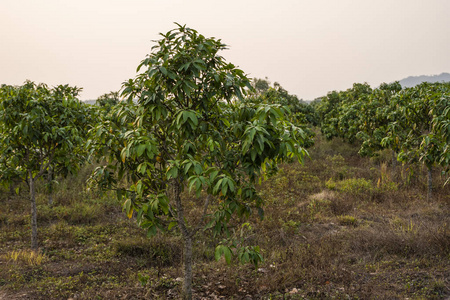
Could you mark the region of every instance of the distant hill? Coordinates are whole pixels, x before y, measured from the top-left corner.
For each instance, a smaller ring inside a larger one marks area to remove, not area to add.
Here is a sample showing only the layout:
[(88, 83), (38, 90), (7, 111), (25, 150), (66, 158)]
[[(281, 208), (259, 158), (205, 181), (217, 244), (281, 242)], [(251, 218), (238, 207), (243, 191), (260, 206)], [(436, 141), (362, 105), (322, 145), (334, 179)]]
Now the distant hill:
[(83, 102), (87, 104), (89, 104), (94, 105), (96, 102), (96, 100), (84, 100)]
[(403, 88), (404, 87), (413, 87), (423, 82), (428, 82), (432, 83), (437, 82), (450, 82), (450, 74), (448, 73), (443, 73), (439, 75), (434, 75), (426, 76), (428, 75), (414, 76), (410, 76), (399, 81)]

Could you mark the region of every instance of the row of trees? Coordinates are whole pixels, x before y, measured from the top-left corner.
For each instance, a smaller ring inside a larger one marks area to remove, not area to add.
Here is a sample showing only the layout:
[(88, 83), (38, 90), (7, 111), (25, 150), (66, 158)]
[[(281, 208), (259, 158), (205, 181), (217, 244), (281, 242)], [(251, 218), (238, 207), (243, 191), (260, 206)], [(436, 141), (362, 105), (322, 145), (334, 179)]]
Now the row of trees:
[[(211, 229), (214, 235), (227, 237), (216, 249), (216, 257), (224, 256), (228, 262), (234, 253), (243, 262), (259, 263), (262, 259), (258, 248), (232, 239), (233, 215), (244, 218), (256, 211), (263, 218), (263, 200), (258, 196), (256, 185), (259, 180), (275, 172), (278, 164), (295, 158), (301, 162), (307, 153), (305, 149), (313, 144), (313, 126), (320, 126), (326, 138), (341, 137), (349, 142), (361, 142), (361, 155), (373, 155), (381, 149), (391, 149), (398, 160), (412, 163), (421, 160), (430, 169), (438, 164), (448, 171), (450, 159), (450, 111), (449, 84), (424, 84), (404, 90), (398, 83), (383, 84), (375, 90), (366, 84), (355, 84), (350, 90), (330, 93), (311, 106), (290, 94), (277, 83), (271, 86), (267, 80), (257, 79), (251, 83), (242, 70), (227, 62), (218, 54), (225, 46), (219, 39), (207, 38), (186, 26), (179, 26), (161, 38), (138, 67), (138, 76), (124, 83), (121, 94), (114, 92), (99, 97), (96, 106), (88, 106), (77, 99), (80, 88), (67, 86), (50, 87), (27, 82), (22, 86), (0, 86), (0, 181), (10, 185), (20, 180), (29, 186), (31, 206), (32, 249), (38, 250), (35, 184), (38, 179), (47, 177), (51, 204), (52, 177), (76, 172), (83, 164), (97, 160), (100, 164), (89, 179), (89, 183), (104, 190), (115, 190), (129, 218), (135, 213), (138, 224), (150, 235), (177, 230), (184, 240), (184, 298), (192, 299), (192, 245), (199, 230)], [(201, 214), (191, 214), (183, 196), (186, 192), (195, 195)]]
[(450, 153), (450, 83), (423, 83), (414, 87), (402, 89), (398, 81), (390, 84), (382, 83), (379, 88), (373, 89), (367, 84), (354, 84), (352, 88), (345, 91), (328, 93), (317, 106), (317, 112), (320, 116), (322, 133), (328, 138), (340, 137), (351, 143), (361, 142), (360, 154), (366, 156), (374, 156), (382, 149), (391, 149), (393, 153), (393, 160), (411, 164), (421, 162), (428, 168), (428, 198), (432, 197), (432, 168), (436, 166), (442, 167), (444, 171), (449, 171)]
[(47, 174), (49, 192), (49, 202), (52, 202), (51, 194), (53, 175), (61, 175), (76, 171), (86, 158), (87, 152), (82, 145), (87, 134), (87, 129), (92, 120), (88, 107), (75, 98), (81, 89), (64, 85), (51, 88), (43, 84), (37, 85), (32, 82), (26, 82), (22, 87), (2, 85), (0, 89), (0, 179), (2, 183), (10, 186), (19, 181), (23, 181), (28, 185), (31, 205), (31, 246), (33, 250), (38, 250), (37, 229), (36, 190), (36, 181)]
[[(185, 273), (183, 298), (192, 299), (192, 244), (198, 231), (211, 228), (215, 235), (230, 237), (229, 223), (233, 216), (247, 217), (254, 211), (263, 217), (263, 200), (259, 197), (255, 186), (260, 178), (272, 174), (278, 163), (296, 158), (301, 162), (306, 153), (305, 146), (311, 144), (311, 134), (307, 134), (290, 115), (289, 106), (280, 104), (278, 96), (287, 93), (280, 89), (261, 94), (255, 92), (244, 72), (226, 61), (217, 53), (226, 47), (220, 40), (204, 37), (195, 30), (179, 25), (175, 30), (162, 34), (162, 38), (138, 67), (138, 75), (124, 84), (122, 94), (112, 93), (101, 96), (94, 108), (84, 104), (77, 99), (80, 88), (66, 86), (50, 87), (29, 82), (21, 86), (1, 85), (0, 94), (1, 181), (10, 185), (19, 179), (29, 186), (31, 206), (32, 249), (38, 250), (35, 186), (37, 180), (47, 175), (50, 183), (53, 177), (75, 172), (82, 164), (96, 159), (101, 163), (90, 178), (90, 183), (106, 190), (115, 190), (124, 204), (124, 209), (130, 218), (137, 211), (137, 223), (151, 235), (161, 232), (177, 230), (183, 236)], [(228, 262), (233, 252), (243, 262), (258, 263), (262, 258), (257, 247), (229, 241), (217, 246), (216, 257), (224, 256)], [(195, 194), (203, 212), (199, 218), (191, 215), (182, 196), (183, 191)]]

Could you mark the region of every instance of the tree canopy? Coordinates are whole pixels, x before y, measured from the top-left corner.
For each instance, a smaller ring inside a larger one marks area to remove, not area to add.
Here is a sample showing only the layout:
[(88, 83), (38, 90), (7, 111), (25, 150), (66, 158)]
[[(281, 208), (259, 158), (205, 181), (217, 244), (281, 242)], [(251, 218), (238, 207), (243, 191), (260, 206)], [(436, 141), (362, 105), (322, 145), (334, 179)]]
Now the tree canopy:
[[(220, 40), (206, 37), (183, 25), (177, 28), (164, 34), (138, 68), (139, 75), (124, 84), (122, 94), (128, 98), (128, 103), (119, 105), (108, 115), (108, 120), (92, 130), (91, 148), (105, 157), (109, 164), (96, 170), (93, 179), (103, 187), (116, 189), (119, 196), (125, 198), (124, 207), (130, 217), (133, 211), (138, 211), (137, 221), (151, 235), (177, 227), (181, 231), (185, 244), (185, 298), (191, 298), (192, 266), (192, 240), (199, 229), (211, 226), (216, 234), (228, 233), (227, 224), (233, 214), (248, 216), (254, 209), (263, 215), (262, 202), (254, 186), (260, 177), (270, 173), (279, 162), (295, 157), (301, 160), (306, 153), (302, 146), (307, 138), (301, 129), (285, 118), (285, 110), (280, 104), (243, 103), (247, 88), (251, 89), (250, 82), (242, 70), (227, 62), (218, 53), (226, 47)], [(194, 193), (202, 202), (203, 213), (200, 219), (191, 219), (180, 193), (186, 189)], [(240, 254), (241, 258), (248, 261), (253, 257), (256, 264), (260, 255)], [(224, 252), (228, 261), (229, 249)], [(245, 248), (254, 252), (256, 248)], [(134, 98), (139, 103), (133, 104)]]
[(28, 80), (23, 86), (2, 85), (0, 89), (0, 146), (2, 151), (0, 155), (1, 181), (9, 184), (15, 177), (27, 182), (30, 189), (30, 198), (32, 205), (32, 248), (37, 251), (37, 227), (35, 193), (35, 181), (47, 172), (50, 166), (56, 167), (65, 172), (75, 172), (86, 156), (83, 149), (84, 139), (90, 120), (88, 108), (76, 98), (80, 90), (79, 88), (62, 85), (50, 89), (44, 84), (36, 84)]

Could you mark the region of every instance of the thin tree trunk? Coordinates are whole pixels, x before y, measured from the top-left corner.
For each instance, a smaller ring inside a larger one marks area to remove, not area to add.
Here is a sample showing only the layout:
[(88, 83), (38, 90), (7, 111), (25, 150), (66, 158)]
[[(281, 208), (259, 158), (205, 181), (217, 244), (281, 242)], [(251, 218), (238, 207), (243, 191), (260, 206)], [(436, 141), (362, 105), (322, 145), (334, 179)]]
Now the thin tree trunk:
[(31, 249), (36, 252), (38, 251), (37, 227), (37, 210), (36, 206), (35, 189), (35, 184), (32, 172), (31, 170), (28, 171), (29, 177), (30, 196), (31, 206), (31, 232), (32, 230), (31, 239)]
[(432, 199), (432, 167), (430, 167), (432, 166), (428, 167), (428, 186), (427, 199), (430, 200)]
[(183, 299), (187, 300), (191, 300), (192, 298), (192, 283), (193, 279), (192, 268), (192, 238), (189, 236), (185, 237), (184, 238), (184, 273), (183, 294)]
[(49, 167), (48, 170), (48, 204), (50, 206), (54, 205), (53, 204), (53, 194), (52, 177), (53, 173), (52, 171), (52, 167)]
[(395, 180), (397, 165), (397, 154), (393, 149), (392, 151), (392, 170), (391, 174), (392, 180)]
[(193, 279), (192, 268), (192, 233), (188, 229), (184, 217), (184, 213), (180, 195), (181, 195), (181, 184), (177, 178), (173, 182), (173, 194), (175, 201), (177, 209), (177, 222), (183, 237), (184, 243), (184, 271), (183, 292), (182, 299), (187, 300), (192, 300), (192, 283)]
[(9, 185), (9, 199), (12, 199), (14, 197), (15, 193), (15, 188), (14, 181), (11, 181)]

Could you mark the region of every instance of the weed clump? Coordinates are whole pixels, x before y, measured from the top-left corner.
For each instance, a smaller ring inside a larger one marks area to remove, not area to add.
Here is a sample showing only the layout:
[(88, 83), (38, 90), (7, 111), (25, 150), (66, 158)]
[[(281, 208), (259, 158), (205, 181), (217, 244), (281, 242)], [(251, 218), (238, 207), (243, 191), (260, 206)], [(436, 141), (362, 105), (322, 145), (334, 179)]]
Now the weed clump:
[(340, 225), (347, 226), (351, 226), (356, 227), (358, 222), (356, 218), (352, 216), (346, 215), (340, 215), (342, 216), (338, 216), (338, 220)]
[(335, 190), (346, 193), (355, 195), (368, 194), (372, 193), (375, 189), (370, 181), (363, 178), (350, 178), (352, 179), (347, 179), (339, 181), (335, 181), (332, 179), (328, 180), (325, 185), (331, 190)]
[(4, 259), (11, 263), (24, 263), (29, 266), (38, 266), (47, 261), (47, 257), (43, 254), (28, 250), (20, 250), (16, 251), (11, 251), (3, 255), (2, 254), (2, 259)]

